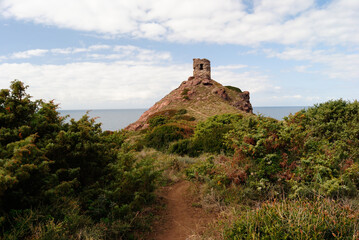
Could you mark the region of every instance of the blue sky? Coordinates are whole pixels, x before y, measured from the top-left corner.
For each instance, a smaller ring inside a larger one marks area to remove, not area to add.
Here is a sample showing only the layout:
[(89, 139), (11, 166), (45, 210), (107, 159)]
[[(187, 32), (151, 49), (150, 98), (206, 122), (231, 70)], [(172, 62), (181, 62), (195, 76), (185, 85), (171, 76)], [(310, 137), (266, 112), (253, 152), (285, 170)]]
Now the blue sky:
[(355, 0), (158, 0), (61, 0), (0, 0), (0, 88), (8, 88), (12, 79), (18, 79), (30, 86), (28, 92), (36, 99), (56, 100), (62, 109), (85, 109), (148, 108), (192, 75), (192, 58), (208, 58), (212, 65), (212, 78), (224, 85), (231, 85), (250, 91), (252, 106), (307, 106), (333, 99), (342, 98), (348, 100), (356, 100), (359, 87), (359, 1)]

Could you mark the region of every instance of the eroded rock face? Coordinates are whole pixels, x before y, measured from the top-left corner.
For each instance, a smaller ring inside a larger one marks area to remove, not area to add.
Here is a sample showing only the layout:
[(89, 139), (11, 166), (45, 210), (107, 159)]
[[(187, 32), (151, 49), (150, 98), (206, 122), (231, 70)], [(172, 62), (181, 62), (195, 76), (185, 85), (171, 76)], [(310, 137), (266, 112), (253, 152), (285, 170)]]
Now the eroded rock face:
[(212, 93), (216, 94), (222, 98), (223, 99), (229, 101), (227, 100), (231, 100), (230, 99), (227, 93), (226, 92), (225, 88), (216, 88), (212, 90)]
[(242, 100), (240, 101), (235, 101), (233, 104), (234, 106), (240, 110), (245, 111), (243, 112), (253, 113), (253, 109), (251, 103), (250, 104), (250, 99), (249, 92), (247, 91), (243, 91), (245, 92), (239, 93), (239, 95)]

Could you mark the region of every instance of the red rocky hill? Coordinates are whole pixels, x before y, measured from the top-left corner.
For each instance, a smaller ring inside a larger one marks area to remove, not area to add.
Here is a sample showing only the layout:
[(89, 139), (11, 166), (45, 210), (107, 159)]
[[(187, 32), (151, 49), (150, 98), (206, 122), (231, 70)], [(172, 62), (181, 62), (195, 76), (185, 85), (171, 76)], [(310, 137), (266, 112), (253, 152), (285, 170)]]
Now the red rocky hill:
[(200, 121), (214, 115), (228, 113), (241, 113), (239, 112), (253, 113), (248, 90), (243, 92), (239, 88), (228, 86), (224, 86), (210, 78), (210, 65), (208, 59), (194, 59), (194, 76), (189, 77), (187, 81), (182, 82), (180, 86), (171, 92), (155, 104), (148, 110), (135, 122), (124, 128), (127, 130), (140, 130), (148, 127), (148, 120), (153, 116), (160, 112), (164, 112), (168, 110), (176, 110), (185, 109), (189, 119), (190, 118), (195, 119), (195, 121)]

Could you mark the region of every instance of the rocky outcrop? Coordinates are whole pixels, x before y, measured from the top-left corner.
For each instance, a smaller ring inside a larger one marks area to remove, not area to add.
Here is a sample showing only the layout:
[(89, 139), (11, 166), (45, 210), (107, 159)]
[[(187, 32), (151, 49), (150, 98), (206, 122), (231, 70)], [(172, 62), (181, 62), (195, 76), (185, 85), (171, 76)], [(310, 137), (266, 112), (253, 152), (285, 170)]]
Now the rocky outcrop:
[(206, 59), (194, 59), (194, 75), (188, 78), (188, 80), (181, 83), (179, 87), (174, 90), (162, 99), (156, 103), (149, 109), (135, 122), (124, 128), (127, 130), (140, 130), (148, 127), (148, 119), (154, 114), (161, 111), (175, 109), (173, 110), (186, 109), (188, 113), (198, 121), (206, 119), (208, 117), (218, 114), (242, 112), (248, 113), (252, 113), (252, 108), (248, 91), (241, 92), (239, 89), (235, 90), (225, 87), (219, 83), (210, 78), (210, 62)]
[[(206, 106), (212, 106), (211, 112), (218, 113), (216, 114), (226, 113), (226, 111), (221, 111), (225, 108), (221, 107), (225, 104), (230, 106), (228, 111), (229, 112), (234, 113), (236, 108), (238, 112), (242, 111), (248, 113), (252, 113), (252, 107), (250, 101), (249, 92), (245, 91), (241, 93), (226, 88), (214, 80), (190, 78), (189, 80), (181, 83), (181, 85), (155, 104), (149, 109), (135, 122), (124, 128), (127, 130), (139, 130), (147, 128), (148, 126), (147, 122), (150, 116), (157, 112), (170, 109), (192, 109), (197, 107), (196, 111), (201, 113), (201, 115), (210, 116), (214, 114), (207, 113)], [(197, 119), (202, 121), (201, 116), (194, 116)], [(199, 108), (196, 106), (203, 106), (203, 109)], [(218, 107), (218, 110), (214, 109)]]
[(239, 109), (245, 112), (249, 112), (252, 113), (253, 111), (252, 104), (251, 106), (249, 92), (247, 91), (243, 91), (245, 92), (239, 93), (239, 95), (242, 100), (243, 101), (238, 101), (234, 102), (234, 106)]
[(212, 90), (212, 93), (216, 94), (222, 98), (223, 99), (227, 101), (230, 99), (227, 93), (226, 92), (225, 88), (216, 88)]

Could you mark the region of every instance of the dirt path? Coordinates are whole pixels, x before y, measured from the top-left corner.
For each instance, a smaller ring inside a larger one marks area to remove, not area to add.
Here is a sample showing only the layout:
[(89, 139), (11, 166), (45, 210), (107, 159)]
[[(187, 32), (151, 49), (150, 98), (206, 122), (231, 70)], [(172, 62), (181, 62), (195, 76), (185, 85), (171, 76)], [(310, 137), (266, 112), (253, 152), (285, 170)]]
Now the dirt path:
[(182, 181), (172, 186), (168, 189), (163, 197), (165, 198), (167, 205), (165, 212), (163, 214), (161, 221), (155, 224), (154, 231), (151, 235), (150, 239), (161, 240), (182, 240), (189, 239), (193, 235), (204, 230), (207, 224), (214, 220), (213, 214), (206, 213), (203, 209), (194, 207), (192, 205), (192, 199), (189, 195), (188, 190), (190, 186), (190, 183), (186, 181)]
[(207, 118), (209, 117), (209, 116), (201, 112), (199, 112), (199, 111), (194, 109), (190, 107), (187, 107), (188, 109), (201, 115)]

